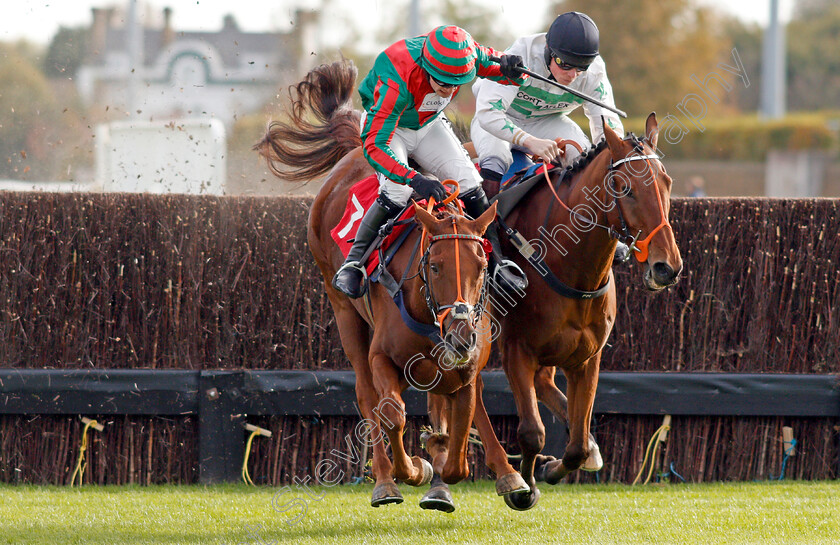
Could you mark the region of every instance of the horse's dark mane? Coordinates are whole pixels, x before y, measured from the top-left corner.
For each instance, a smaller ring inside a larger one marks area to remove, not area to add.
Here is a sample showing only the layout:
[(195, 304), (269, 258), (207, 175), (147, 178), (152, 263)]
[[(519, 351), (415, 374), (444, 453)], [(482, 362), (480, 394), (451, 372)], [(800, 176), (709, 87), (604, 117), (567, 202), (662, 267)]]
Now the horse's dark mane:
[(357, 69), (351, 60), (344, 60), (321, 65), (309, 72), (303, 81), (290, 86), (288, 90), (290, 100), (285, 113), (289, 121), (271, 121), (264, 138), (252, 148), (267, 160), (270, 170), (279, 177), (293, 181), (310, 180), (326, 172), (351, 150), (361, 145), (359, 112), (352, 109), (351, 100), (357, 74)]
[(607, 147), (606, 140), (603, 139), (594, 146), (584, 151), (581, 155), (577, 157), (573, 163), (565, 168), (571, 173), (576, 173), (582, 170), (594, 160), (597, 155)]
[[(582, 153), (570, 166), (566, 167), (570, 174), (573, 174), (581, 171), (595, 159), (607, 146), (606, 140), (603, 137), (598, 143)], [(624, 139), (626, 141), (631, 141), (638, 150), (642, 146), (642, 142), (633, 132), (628, 132)]]

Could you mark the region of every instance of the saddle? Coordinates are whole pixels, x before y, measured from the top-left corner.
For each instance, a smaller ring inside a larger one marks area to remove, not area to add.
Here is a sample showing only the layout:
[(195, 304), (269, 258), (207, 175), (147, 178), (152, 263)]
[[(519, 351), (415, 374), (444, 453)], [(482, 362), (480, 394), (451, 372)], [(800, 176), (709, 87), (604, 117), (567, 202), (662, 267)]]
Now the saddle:
[(521, 199), (531, 191), (542, 179), (544, 172), (550, 172), (558, 167), (553, 166), (549, 169), (545, 163), (534, 163), (528, 155), (518, 150), (512, 150), (514, 161), (502, 179), (501, 191), (489, 202), (498, 202), (497, 213), (499, 218), (503, 220), (514, 210)]

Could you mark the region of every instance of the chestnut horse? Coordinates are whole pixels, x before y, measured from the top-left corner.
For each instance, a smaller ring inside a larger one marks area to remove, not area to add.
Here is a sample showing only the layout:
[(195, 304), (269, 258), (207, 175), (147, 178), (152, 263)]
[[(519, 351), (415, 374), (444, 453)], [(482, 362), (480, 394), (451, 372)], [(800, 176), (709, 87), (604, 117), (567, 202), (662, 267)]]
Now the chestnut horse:
[[(497, 343), (519, 415), (518, 439), (522, 453), (520, 472), (531, 490), (504, 497), (510, 507), (522, 510), (531, 508), (539, 498), (535, 475), (535, 465), (540, 478), (553, 485), (588, 460), (586, 469), (599, 469), (602, 460), (589, 430), (602, 352), (616, 317), (616, 293), (611, 267), (618, 237), (629, 244), (642, 270), (642, 281), (648, 290), (657, 291), (676, 283), (683, 264), (668, 218), (671, 181), (656, 153), (658, 129), (655, 113), (646, 120), (645, 140), (632, 136), (622, 139), (604, 123), (605, 142), (585, 154), (572, 168), (551, 170), (550, 180), (532, 189), (503, 220), (507, 226), (506, 249), (508, 255), (516, 254), (517, 261), (528, 276), (529, 287), (515, 306), (504, 314), (494, 309), (502, 331)], [(542, 401), (559, 418), (569, 423), (569, 441), (562, 460), (538, 456), (545, 443), (545, 429), (538, 412), (537, 400)], [(558, 366), (566, 376), (568, 400), (555, 384), (554, 378)]]
[[(437, 483), (422, 500), (420, 506), (447, 511), (455, 509), (443, 483), (453, 484), (469, 476), (466, 452), (469, 429), (474, 419), (492, 454), (486, 461), (499, 478), (496, 489), (502, 494), (529, 490), (497, 442), (475, 384), (489, 356), (491, 347), (489, 315), (484, 311), (486, 262), (482, 235), (497, 213), (495, 205), (474, 220), (452, 211), (435, 216), (415, 204), (416, 218), (424, 230), (424, 237), (414, 230), (387, 266), (396, 280), (403, 280), (401, 292), (407, 313), (416, 321), (440, 331), (440, 338), (417, 333), (406, 325), (393, 298), (380, 283), (370, 284), (368, 308), (364, 299), (350, 299), (333, 288), (330, 281), (344, 259), (330, 232), (342, 219), (351, 186), (374, 172), (360, 150), (360, 115), (349, 106), (357, 71), (352, 62), (342, 61), (314, 68), (301, 83), (290, 87), (289, 121), (271, 124), (263, 140), (254, 147), (268, 160), (271, 169), (282, 178), (304, 180), (329, 172), (311, 208), (308, 223), (308, 244), (324, 279), (324, 286), (334, 311), (342, 345), (356, 375), (356, 392), (360, 411), (370, 425), (373, 438), (382, 438), (380, 428), (384, 428), (392, 450), (393, 465), (381, 440), (373, 440), (373, 474), (376, 482), (371, 501), (372, 506), (403, 502), (393, 477), (416, 487), (435, 478)], [(421, 457), (409, 457), (404, 448), (405, 406), (401, 394), (410, 385), (443, 397), (432, 409), (432, 422), (437, 433), (427, 441), (427, 449), (433, 460), (433, 467)]]

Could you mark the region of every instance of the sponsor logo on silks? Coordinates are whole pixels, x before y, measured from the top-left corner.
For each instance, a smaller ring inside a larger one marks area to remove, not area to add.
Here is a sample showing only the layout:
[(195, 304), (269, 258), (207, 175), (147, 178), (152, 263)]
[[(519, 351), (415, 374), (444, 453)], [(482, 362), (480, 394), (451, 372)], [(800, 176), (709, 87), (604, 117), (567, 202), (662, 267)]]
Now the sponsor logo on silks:
[(516, 98), (533, 104), (538, 107), (542, 107), (543, 101), (540, 99), (524, 92), (520, 90), (517, 94)]
[(451, 96), (446, 98), (441, 97), (434, 93), (429, 93), (424, 97), (421, 105), (418, 111), (421, 112), (438, 112), (444, 109), (448, 105), (451, 100)]

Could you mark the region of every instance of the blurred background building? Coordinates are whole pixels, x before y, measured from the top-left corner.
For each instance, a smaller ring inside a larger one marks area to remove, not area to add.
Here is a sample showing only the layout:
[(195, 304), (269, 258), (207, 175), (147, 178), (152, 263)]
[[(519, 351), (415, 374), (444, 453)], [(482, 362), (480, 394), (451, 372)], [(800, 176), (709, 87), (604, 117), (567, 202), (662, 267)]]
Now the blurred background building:
[[(221, 120), (230, 129), (237, 118), (259, 109), (276, 95), (279, 83), (288, 82), (311, 67), (312, 31), (318, 19), (313, 14), (299, 11), (291, 31), (286, 33), (272, 32), (261, 33), (243, 32), (238, 26), (234, 15), (226, 15), (218, 32), (181, 31), (172, 27), (172, 9), (164, 8), (159, 27), (143, 26), (139, 31), (139, 63), (132, 63), (131, 30), (125, 22), (132, 19), (118, 16), (118, 8), (92, 8), (92, 23), (88, 30), (87, 42), (75, 82), (84, 105), (107, 104), (115, 109), (137, 114), (136, 107), (143, 118), (161, 119), (185, 117), (209, 116)], [(133, 84), (137, 87), (134, 91), (135, 106), (127, 105), (128, 87)]]

